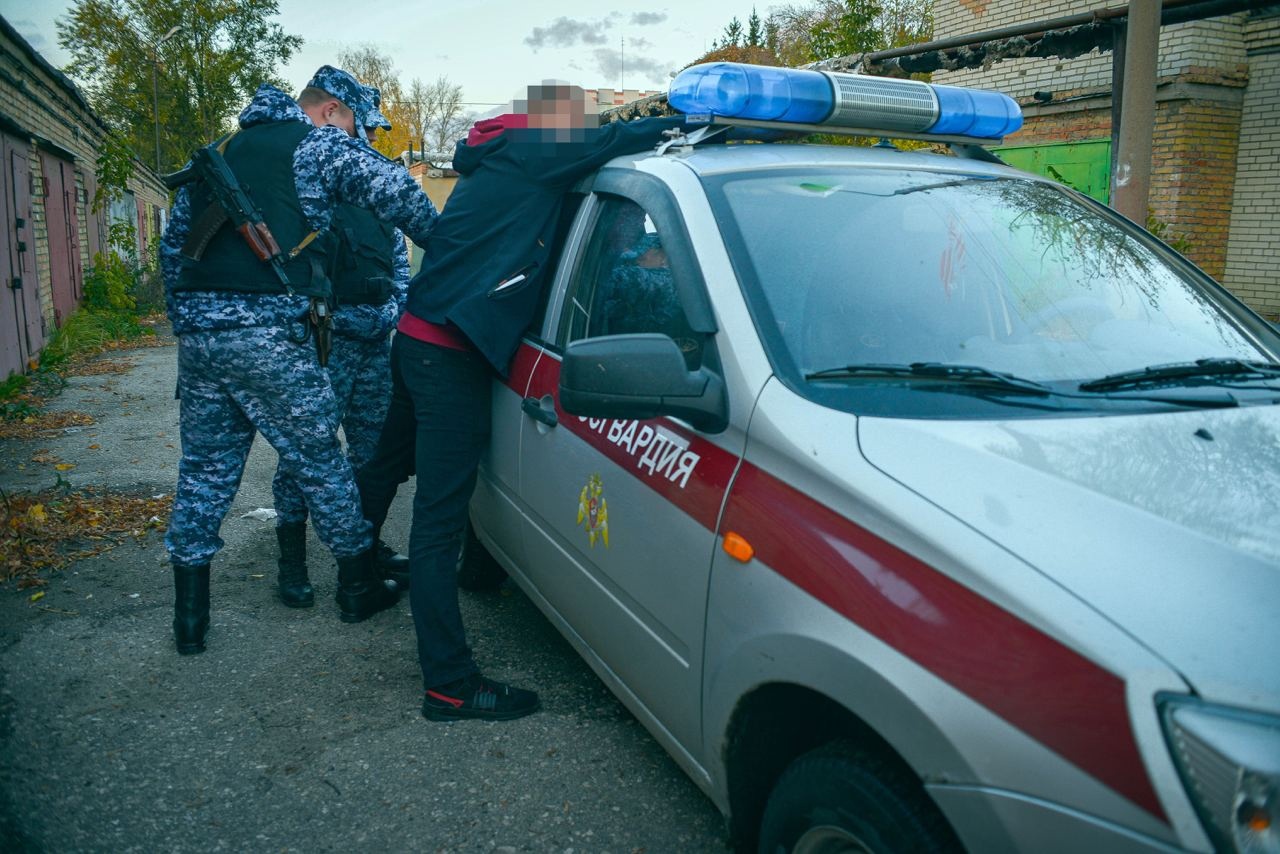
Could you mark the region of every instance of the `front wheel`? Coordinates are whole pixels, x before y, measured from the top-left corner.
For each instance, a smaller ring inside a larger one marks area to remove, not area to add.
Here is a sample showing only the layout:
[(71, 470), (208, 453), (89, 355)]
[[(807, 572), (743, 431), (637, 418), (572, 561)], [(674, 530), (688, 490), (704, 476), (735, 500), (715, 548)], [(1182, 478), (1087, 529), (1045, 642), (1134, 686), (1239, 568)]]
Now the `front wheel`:
[(842, 854), (849, 851), (865, 854), (932, 854), (962, 850), (950, 826), (913, 777), (896, 766), (844, 742), (834, 742), (797, 758), (782, 774), (768, 800), (761, 825), (759, 852), (763, 854)]
[(507, 573), (492, 556), (479, 540), (470, 521), (468, 519), (457, 563), (457, 583), (460, 588), (472, 592), (486, 592), (496, 590), (507, 577)]

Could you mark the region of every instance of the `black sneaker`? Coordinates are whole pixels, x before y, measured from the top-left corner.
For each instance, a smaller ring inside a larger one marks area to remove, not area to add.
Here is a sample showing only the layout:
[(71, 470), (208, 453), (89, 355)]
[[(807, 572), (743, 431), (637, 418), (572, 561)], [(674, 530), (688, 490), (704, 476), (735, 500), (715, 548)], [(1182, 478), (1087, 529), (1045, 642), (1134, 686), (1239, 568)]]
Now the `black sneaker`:
[(498, 720), (510, 720), (533, 713), (541, 707), (536, 692), (516, 688), (476, 674), (426, 691), (422, 711), (423, 716), (431, 720), (446, 721), (469, 719)]
[(398, 553), (390, 546), (380, 539), (376, 542), (377, 556), (377, 563), (381, 577), (386, 582), (388, 587), (402, 592), (410, 589), (410, 561), (407, 557)]

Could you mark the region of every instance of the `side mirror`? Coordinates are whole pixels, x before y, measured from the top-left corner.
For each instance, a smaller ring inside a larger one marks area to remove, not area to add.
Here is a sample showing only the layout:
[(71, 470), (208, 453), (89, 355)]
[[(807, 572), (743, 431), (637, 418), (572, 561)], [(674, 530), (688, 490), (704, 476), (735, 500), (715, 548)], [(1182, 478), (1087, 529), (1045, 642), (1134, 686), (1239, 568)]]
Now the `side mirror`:
[(720, 432), (728, 426), (728, 403), (724, 384), (719, 376), (705, 368), (689, 371), (678, 345), (669, 337), (659, 334), (629, 334), (579, 340), (569, 344), (563, 356), (559, 387), (560, 406), (566, 411), (580, 416), (643, 420), (663, 416), (679, 417), (703, 432)]

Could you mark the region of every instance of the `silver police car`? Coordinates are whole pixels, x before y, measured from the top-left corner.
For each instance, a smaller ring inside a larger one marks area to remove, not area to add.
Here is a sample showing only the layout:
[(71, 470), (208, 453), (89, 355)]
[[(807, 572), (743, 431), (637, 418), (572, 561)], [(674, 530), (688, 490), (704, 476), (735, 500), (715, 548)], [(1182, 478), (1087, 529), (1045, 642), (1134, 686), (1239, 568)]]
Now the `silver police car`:
[(1145, 231), (1066, 187), (983, 160), (882, 148), (760, 144), (692, 146), (678, 140), (660, 152), (610, 162), (574, 193), (544, 317), (493, 394), (493, 438), (475, 498), (460, 580), (476, 588), (510, 575), (723, 812), (737, 844), (762, 851), (1280, 851), (1280, 335), (1217, 284)]

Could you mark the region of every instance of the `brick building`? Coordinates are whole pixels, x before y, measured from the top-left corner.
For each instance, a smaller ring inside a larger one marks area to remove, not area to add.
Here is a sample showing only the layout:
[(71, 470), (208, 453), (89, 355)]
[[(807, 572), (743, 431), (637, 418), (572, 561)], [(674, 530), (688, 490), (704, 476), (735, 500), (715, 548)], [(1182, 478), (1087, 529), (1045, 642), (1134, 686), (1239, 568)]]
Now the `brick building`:
[(72, 82), (44, 59), (4, 18), (0, 17), (0, 218), (0, 268), (5, 286), (0, 291), (0, 381), (21, 370), (40, 353), (49, 337), (77, 307), (83, 295), (83, 278), (95, 255), (108, 249), (109, 222), (124, 219), (136, 224), (139, 256), (145, 258), (163, 227), (169, 204), (168, 193), (152, 170), (137, 162), (125, 197), (108, 211), (92, 212), (92, 200), (97, 189), (96, 159), (107, 129)]
[(620, 106), (659, 93), (655, 90), (617, 89), (601, 87), (601, 88), (584, 90), (588, 100), (594, 102), (600, 110), (613, 106)]
[[(1280, 240), (1275, 225), (1280, 209), (1280, 5), (1262, 5), (1253, 11), (1161, 28), (1150, 204), (1155, 217), (1167, 225), (1167, 236), (1190, 242), (1189, 256), (1251, 306), (1274, 321), (1280, 316)], [(935, 73), (934, 82), (1002, 90), (1020, 102), (1026, 118), (1023, 130), (1009, 139), (1001, 155), (1018, 167), (1057, 177), (1103, 201), (1108, 201), (1111, 154), (1111, 53), (1094, 52), (1074, 59), (1015, 59), (993, 63), (989, 68)], [(1096, 0), (935, 0), (935, 38), (940, 39), (1084, 12), (1098, 7)]]

